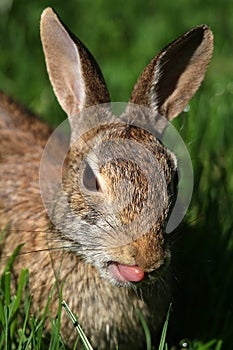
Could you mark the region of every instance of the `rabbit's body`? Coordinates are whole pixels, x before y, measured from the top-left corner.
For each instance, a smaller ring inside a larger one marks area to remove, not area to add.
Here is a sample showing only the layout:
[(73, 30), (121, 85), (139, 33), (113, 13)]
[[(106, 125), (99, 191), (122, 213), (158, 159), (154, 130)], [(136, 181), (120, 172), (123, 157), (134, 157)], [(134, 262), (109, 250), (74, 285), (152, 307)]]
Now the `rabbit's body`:
[[(63, 185), (54, 195), (47, 213), (42, 202), (39, 184), (39, 170), (41, 157), (51, 131), (46, 124), (0, 94), (0, 138), (1, 142), (0, 215), (0, 228), (7, 227), (2, 249), (2, 261), (20, 244), (25, 243), (14, 265), (14, 272), (17, 276), (21, 268), (30, 268), (30, 287), (33, 294), (33, 307), (43, 309), (54, 284), (52, 311), (56, 314), (59, 295), (63, 281), (62, 297), (77, 315), (82, 326), (93, 345), (99, 349), (114, 349), (117, 344), (133, 344), (134, 349), (141, 348), (143, 343), (143, 330), (135, 310), (139, 309), (152, 329), (158, 329), (169, 301), (169, 276), (167, 269), (170, 258), (169, 240), (164, 231), (176, 198), (176, 184), (177, 166), (175, 156), (161, 144), (159, 140), (144, 129), (129, 123), (137, 117), (137, 111), (129, 105), (120, 122), (113, 124), (110, 109), (95, 109), (92, 115), (100, 113), (102, 121), (110, 116), (109, 123), (101, 123), (94, 128), (86, 128), (80, 139), (77, 135), (81, 125), (88, 124), (84, 108), (109, 102), (109, 95), (97, 64), (82, 43), (66, 30), (52, 10), (47, 8), (42, 17), (41, 32), (48, 70), (53, 87), (60, 103), (69, 116), (72, 141), (64, 172)], [(135, 86), (130, 102), (153, 109), (157, 118), (161, 115), (170, 120), (180, 113), (200, 84), (212, 53), (212, 34), (206, 26), (201, 26), (189, 32), (166, 48), (148, 65)], [(72, 325), (65, 319), (62, 333), (70, 337), (71, 345), (75, 335)], [(152, 125), (154, 119), (141, 110), (140, 118)], [(174, 55), (178, 63), (174, 73), (168, 62)], [(145, 278), (147, 282), (136, 285)], [(57, 146), (56, 153), (63, 152)]]
[[(33, 304), (36, 312), (38, 305), (42, 311), (46, 305), (49, 294), (56, 281), (57, 284), (54, 293), (53, 315), (56, 316), (59, 298), (58, 293), (61, 289), (61, 281), (65, 282), (62, 291), (63, 299), (68, 301), (69, 307), (78, 314), (79, 319), (91, 341), (99, 349), (108, 347), (114, 349), (117, 342), (131, 343), (140, 348), (143, 343), (143, 331), (135, 310), (140, 309), (147, 320), (154, 318), (154, 326), (159, 325), (164, 314), (165, 308), (169, 299), (169, 289), (164, 275), (163, 283), (154, 288), (141, 288), (138, 292), (134, 289), (115, 287), (101, 277), (99, 272), (92, 265), (87, 263), (80, 257), (60, 249), (56, 250), (56, 245), (61, 246), (60, 241), (54, 241), (54, 235), (57, 229), (51, 230), (51, 224), (42, 202), (39, 184), (39, 169), (42, 153), (51, 131), (47, 125), (1, 93), (0, 102), (1, 175), (0, 180), (1, 195), (0, 218), (1, 228), (7, 227), (6, 234), (1, 250), (2, 256), (1, 273), (7, 259), (18, 245), (25, 243), (14, 265), (14, 272), (17, 277), (22, 268), (28, 268), (30, 272), (30, 286), (33, 297)], [(68, 321), (65, 314), (64, 321), (66, 325), (63, 334), (69, 338), (69, 342), (71, 345), (76, 336), (72, 323)], [(149, 310), (146, 301), (147, 297), (154, 300)], [(54, 250), (48, 250), (51, 245)], [(156, 312), (151, 312), (152, 308)]]

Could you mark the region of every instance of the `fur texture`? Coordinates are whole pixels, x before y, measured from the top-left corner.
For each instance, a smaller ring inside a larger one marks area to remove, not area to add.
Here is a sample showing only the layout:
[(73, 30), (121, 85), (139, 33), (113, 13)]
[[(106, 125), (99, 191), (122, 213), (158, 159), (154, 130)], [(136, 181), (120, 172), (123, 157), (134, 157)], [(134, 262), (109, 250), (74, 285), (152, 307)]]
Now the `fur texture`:
[[(2, 247), (1, 268), (5, 260), (20, 243), (24, 244), (13, 268), (16, 278), (21, 268), (29, 268), (34, 310), (45, 307), (49, 293), (54, 286), (53, 300), (51, 306), (52, 314), (56, 315), (59, 292), (62, 288), (63, 298), (78, 316), (81, 324), (94, 347), (100, 349), (115, 349), (116, 345), (125, 346), (133, 345), (135, 349), (143, 348), (143, 330), (135, 310), (139, 308), (153, 331), (159, 328), (169, 301), (170, 295), (168, 266), (170, 259), (169, 239), (165, 233), (165, 228), (176, 198), (177, 163), (174, 154), (165, 148), (157, 138), (146, 130), (130, 123), (139, 117), (142, 123), (152, 126), (155, 121), (161, 121), (158, 134), (162, 133), (166, 125), (166, 119), (171, 119), (180, 113), (200, 85), (212, 54), (213, 40), (211, 32), (206, 25), (195, 28), (168, 46), (148, 65), (135, 85), (130, 102), (148, 107), (152, 112), (149, 116), (128, 106), (119, 123), (112, 123), (111, 108), (94, 110), (92, 118), (97, 113), (100, 121), (109, 118), (109, 123), (101, 123), (97, 128), (87, 129), (79, 139), (76, 131), (89, 123), (84, 113), (86, 108), (109, 102), (109, 94), (99, 67), (88, 50), (62, 23), (52, 9), (48, 8), (43, 13), (41, 23), (41, 35), (49, 76), (59, 102), (68, 115), (71, 127), (71, 145), (64, 170), (63, 185), (54, 195), (49, 217), (42, 203), (39, 185), (39, 166), (43, 150), (51, 131), (46, 124), (1, 93), (0, 98), (0, 135), (1, 145), (0, 172), (0, 229), (6, 228), (6, 235)], [(136, 283), (119, 275), (118, 266), (141, 273), (142, 283)], [(72, 326), (64, 315), (62, 331), (72, 345), (75, 336)], [(57, 146), (57, 152), (63, 152)]]

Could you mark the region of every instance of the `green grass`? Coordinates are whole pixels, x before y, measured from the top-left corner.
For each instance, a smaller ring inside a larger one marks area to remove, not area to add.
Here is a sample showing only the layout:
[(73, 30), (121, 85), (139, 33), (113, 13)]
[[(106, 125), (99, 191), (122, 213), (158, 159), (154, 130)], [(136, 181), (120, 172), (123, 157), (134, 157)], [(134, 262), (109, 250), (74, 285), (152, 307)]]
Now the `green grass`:
[[(173, 247), (172, 271), (174, 278), (173, 305), (168, 327), (166, 339), (169, 348), (181, 349), (181, 339), (188, 339), (189, 349), (209, 349), (220, 350), (222, 341), (224, 350), (232, 350), (233, 328), (233, 300), (232, 296), (233, 284), (233, 152), (233, 69), (232, 58), (233, 2), (229, 0), (197, 0), (188, 2), (184, 0), (159, 0), (137, 1), (71, 0), (65, 4), (60, 0), (51, 0), (50, 5), (54, 6), (66, 24), (81, 38), (94, 54), (101, 66), (110, 90), (113, 101), (126, 101), (138, 74), (158, 50), (189, 28), (202, 23), (210, 24), (215, 36), (215, 52), (204, 83), (199, 91), (190, 103), (190, 110), (174, 122), (189, 149), (194, 167), (195, 183), (191, 206), (183, 223), (172, 237)], [(47, 76), (39, 38), (38, 27), (40, 13), (49, 3), (44, 0), (33, 2), (26, 0), (0, 0), (0, 89), (4, 90), (55, 125), (65, 117), (54, 97)], [(6, 340), (12, 342), (12, 348), (18, 348), (20, 343), (25, 344), (33, 331), (32, 342), (40, 344), (41, 350), (46, 342), (50, 344), (57, 331), (53, 328), (52, 336), (43, 335), (43, 319), (29, 313), (30, 297), (26, 291), (30, 282), (30, 273), (23, 272), (17, 289), (16, 300), (10, 299), (9, 292), (11, 276), (8, 269), (1, 283), (0, 327), (2, 331), (0, 337), (0, 349), (4, 349)], [(50, 321), (55, 328), (57, 321)]]
[[(21, 247), (19, 246), (11, 256), (0, 279), (0, 349), (8, 350), (15, 349), (19, 350), (30, 349), (46, 350), (67, 349), (63, 343), (59, 335), (60, 327), (60, 318), (61, 310), (58, 310), (58, 315), (55, 321), (49, 315), (49, 306), (51, 295), (48, 299), (47, 306), (43, 312), (32, 315), (30, 309), (32, 298), (29, 292), (29, 270), (22, 270), (17, 281), (16, 291), (14, 288), (14, 278), (11, 273), (11, 268), (14, 261), (19, 252)], [(51, 335), (46, 334), (44, 330), (44, 324), (47, 317), (50, 319), (51, 327)]]
[[(68, 307), (65, 302), (60, 302), (56, 320), (49, 315), (49, 310), (50, 296), (46, 307), (42, 315), (38, 314), (38, 316), (30, 314), (30, 309), (32, 297), (29, 292), (29, 274), (28, 270), (22, 270), (17, 282), (17, 290), (12, 294), (12, 281), (10, 269), (21, 247), (18, 247), (9, 260), (5, 270), (0, 279), (0, 349), (9, 350), (14, 349), (21, 350), (25, 349), (44, 350), (63, 350), (68, 349), (60, 336), (60, 321), (62, 309), (61, 306), (65, 306), (66, 310), (70, 318), (70, 322), (74, 323), (74, 332), (77, 331), (77, 341), (72, 350), (75, 350), (80, 337), (83, 343), (83, 350), (92, 350), (92, 348), (78, 323), (76, 318)], [(222, 341), (218, 341), (214, 339), (204, 344), (199, 341), (191, 341), (186, 339), (179, 342), (179, 349), (200, 350), (222, 350)], [(176, 347), (169, 348), (166, 339), (170, 314), (172, 305), (170, 305), (163, 327), (159, 346), (157, 350), (176, 350)], [(145, 321), (138, 310), (138, 314), (145, 330), (146, 344), (146, 350), (156, 350), (151, 345), (151, 338), (149, 330)], [(44, 334), (44, 325), (46, 317), (49, 317), (51, 325), (51, 334)]]

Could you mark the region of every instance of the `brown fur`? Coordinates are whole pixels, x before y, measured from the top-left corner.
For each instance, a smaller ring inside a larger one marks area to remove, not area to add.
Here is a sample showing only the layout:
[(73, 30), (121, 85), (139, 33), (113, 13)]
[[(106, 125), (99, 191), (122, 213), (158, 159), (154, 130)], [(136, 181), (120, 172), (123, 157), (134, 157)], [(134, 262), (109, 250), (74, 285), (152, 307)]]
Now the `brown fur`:
[[(25, 243), (14, 265), (14, 275), (18, 276), (21, 268), (30, 268), (30, 287), (33, 294), (33, 310), (45, 308), (50, 291), (54, 288), (51, 310), (55, 317), (61, 288), (63, 298), (78, 316), (81, 324), (94, 347), (101, 349), (115, 349), (117, 344), (129, 346), (133, 344), (134, 349), (143, 348), (143, 330), (135, 311), (139, 308), (152, 329), (157, 329), (163, 318), (170, 296), (167, 268), (170, 258), (170, 250), (164, 230), (175, 199), (174, 178), (176, 171), (175, 157), (148, 131), (122, 123), (102, 126), (85, 133), (79, 141), (71, 147), (63, 180), (64, 192), (68, 199), (69, 209), (64, 209), (59, 190), (54, 198), (53, 207), (54, 216), (51, 221), (42, 203), (39, 185), (39, 166), (43, 150), (51, 131), (46, 124), (1, 93), (0, 98), (0, 229), (6, 228), (5, 236), (1, 250), (1, 272), (7, 258), (19, 244)], [(154, 117), (171, 119), (179, 113), (200, 85), (212, 53), (212, 34), (205, 25), (192, 30), (163, 50), (144, 71), (136, 84), (130, 102), (150, 107), (155, 112)], [(101, 72), (93, 57), (80, 41), (65, 28), (51, 9), (46, 9), (42, 17), (41, 32), (47, 67), (54, 90), (61, 105), (68, 114), (74, 137), (76, 121), (71, 118), (86, 107), (109, 102), (109, 95)], [(154, 184), (155, 192), (152, 203), (161, 202), (160, 213), (153, 224), (154, 214), (149, 209), (138, 224), (136, 218), (141, 214), (148, 196), (148, 185), (142, 169), (126, 159), (131, 150), (125, 146), (124, 151), (113, 147), (116, 138), (139, 143), (146, 148), (137, 157), (145, 159), (144, 168), (151, 168), (146, 156), (148, 150), (160, 165), (166, 184), (165, 189), (160, 180)], [(82, 162), (88, 152), (105, 140), (111, 140), (112, 149), (107, 150), (116, 152), (116, 162), (107, 162), (99, 169), (102, 191), (85, 192), (81, 183), (83, 167)], [(138, 265), (146, 274), (147, 282), (137, 286), (131, 282), (121, 287), (112, 281), (108, 268), (112, 261), (127, 265)], [(133, 186), (131, 203), (118, 212), (114, 208), (119, 209), (128, 196), (125, 186), (118, 186), (118, 181), (128, 179)], [(71, 324), (63, 314), (62, 331), (72, 345), (76, 335)], [(72, 215), (89, 228), (85, 231), (72, 226)], [(145, 233), (141, 232), (139, 227), (153, 223)], [(132, 109), (128, 108), (125, 115), (132, 119)], [(173, 60), (179, 59), (177, 75)], [(153, 124), (153, 120), (143, 116), (149, 124)], [(125, 229), (128, 224), (132, 224), (130, 232)], [(78, 127), (86, 121), (79, 119)], [(92, 229), (97, 231), (98, 235), (92, 234)], [(79, 79), (76, 83), (74, 72)]]
[[(14, 272), (17, 276), (22, 268), (28, 268), (30, 272), (30, 285), (33, 296), (33, 303), (35, 311), (39, 305), (41, 311), (45, 307), (49, 293), (57, 278), (54, 300), (58, 299), (58, 294), (61, 287), (61, 281), (65, 281), (63, 291), (63, 299), (68, 301), (69, 305), (79, 316), (79, 320), (90, 339), (99, 349), (104, 348), (108, 339), (110, 348), (114, 348), (119, 336), (117, 329), (121, 329), (120, 338), (135, 341), (135, 333), (132, 339), (128, 333), (129, 327), (137, 327), (137, 340), (140, 344), (142, 333), (139, 321), (133, 310), (137, 307), (144, 308), (145, 315), (150, 315), (148, 310), (139, 296), (132, 290), (125, 288), (117, 288), (102, 280), (96, 269), (75, 255), (62, 250), (49, 252), (48, 247), (54, 248), (61, 243), (55, 241), (53, 235), (50, 231), (50, 223), (42, 203), (38, 182), (39, 164), (42, 152), (50, 131), (47, 125), (13, 102), (1, 93), (0, 105), (1, 117), (0, 139), (5, 141), (1, 143), (1, 176), (0, 180), (1, 196), (0, 218), (1, 228), (8, 224), (6, 231), (6, 236), (2, 247), (1, 268), (4, 268), (4, 262), (19, 244), (25, 243), (14, 266)], [(71, 343), (75, 336), (72, 324), (64, 316), (65, 332)], [(43, 130), (44, 135), (30, 130), (30, 119), (32, 119), (34, 130)], [(53, 315), (56, 316), (57, 301), (53, 305)], [(112, 331), (110, 324), (115, 324)], [(109, 324), (110, 330), (106, 332)]]

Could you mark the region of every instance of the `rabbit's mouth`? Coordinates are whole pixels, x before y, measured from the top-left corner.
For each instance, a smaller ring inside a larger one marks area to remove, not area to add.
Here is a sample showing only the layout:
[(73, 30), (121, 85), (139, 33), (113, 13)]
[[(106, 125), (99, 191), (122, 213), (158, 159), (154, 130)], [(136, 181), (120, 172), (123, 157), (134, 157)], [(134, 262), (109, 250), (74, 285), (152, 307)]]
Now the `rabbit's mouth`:
[(142, 268), (137, 265), (125, 265), (118, 262), (114, 262), (112, 261), (107, 264), (108, 275), (113, 283), (122, 286), (128, 286), (132, 284), (132, 283), (141, 284), (140, 282), (144, 283), (149, 284), (158, 280), (167, 270), (170, 263), (170, 255), (168, 255), (161, 264), (158, 268), (150, 272), (145, 272)]
[(144, 272), (139, 266), (135, 265), (131, 266), (127, 265), (125, 265), (115, 262), (110, 262), (108, 266), (109, 271), (113, 279), (120, 283), (135, 282), (139, 282), (143, 280), (144, 278)]

